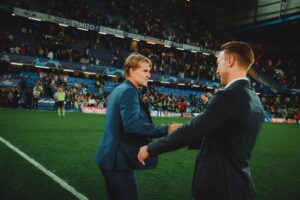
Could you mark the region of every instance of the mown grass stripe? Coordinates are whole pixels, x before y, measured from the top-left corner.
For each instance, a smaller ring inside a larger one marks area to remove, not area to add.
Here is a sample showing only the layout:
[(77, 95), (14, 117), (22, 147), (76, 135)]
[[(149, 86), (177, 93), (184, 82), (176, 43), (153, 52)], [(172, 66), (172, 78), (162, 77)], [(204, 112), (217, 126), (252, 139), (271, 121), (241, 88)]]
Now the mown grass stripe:
[(75, 188), (71, 186), (65, 181), (56, 175), (52, 172), (47, 169), (39, 163), (27, 155), (9, 142), (0, 136), (0, 141), (18, 154), (26, 160), (44, 173), (51, 178), (65, 189), (78, 198), (78, 199), (83, 200), (88, 200), (88, 198), (84, 195), (76, 190)]

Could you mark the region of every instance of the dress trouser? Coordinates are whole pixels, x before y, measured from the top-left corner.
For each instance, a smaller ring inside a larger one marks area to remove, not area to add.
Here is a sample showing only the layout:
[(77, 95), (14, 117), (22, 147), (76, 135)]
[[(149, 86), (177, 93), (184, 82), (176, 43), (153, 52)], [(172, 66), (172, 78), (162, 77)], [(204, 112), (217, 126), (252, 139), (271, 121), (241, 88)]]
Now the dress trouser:
[(105, 179), (106, 183), (109, 200), (137, 200), (138, 192), (138, 187), (135, 172), (132, 170), (111, 170), (100, 168), (101, 171)]

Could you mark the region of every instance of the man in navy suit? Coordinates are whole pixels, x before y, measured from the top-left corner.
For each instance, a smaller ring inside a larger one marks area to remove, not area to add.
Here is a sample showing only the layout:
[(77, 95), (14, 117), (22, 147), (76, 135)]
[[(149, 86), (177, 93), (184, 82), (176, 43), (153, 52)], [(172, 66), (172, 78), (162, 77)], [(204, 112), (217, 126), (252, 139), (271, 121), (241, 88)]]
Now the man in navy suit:
[(199, 148), (199, 153), (197, 157), (193, 179), (192, 192), (193, 197), (197, 200), (250, 200), (254, 199), (254, 187), (248, 162), (259, 132), (262, 126), (263, 118), (263, 107), (256, 93), (251, 86), (249, 81), (246, 77), (247, 72), (255, 60), (253, 52), (248, 44), (241, 42), (236, 41), (229, 42), (221, 46), (221, 50), (217, 60), (218, 67), (217, 72), (224, 88), (210, 97), (202, 113), (186, 124), (176, 130), (172, 134), (148, 144), (140, 149), (138, 156), (139, 161), (146, 166), (148, 164), (144, 162), (149, 156), (155, 156), (164, 152), (169, 152), (190, 144), (196, 141), (200, 141)]
[(140, 147), (149, 143), (152, 137), (163, 137), (182, 124), (162, 125), (154, 125), (149, 112), (142, 102), (138, 89), (147, 85), (150, 75), (151, 67), (152, 63), (148, 58), (137, 53), (132, 53), (125, 61), (124, 68), (126, 80), (112, 91), (114, 92), (109, 95), (107, 109), (104, 135), (97, 151), (96, 162), (105, 178), (108, 194), (110, 200), (136, 200), (138, 195), (138, 189), (134, 169), (142, 169), (155, 168), (157, 161), (157, 157), (150, 159), (145, 167), (139, 163), (136, 156)]

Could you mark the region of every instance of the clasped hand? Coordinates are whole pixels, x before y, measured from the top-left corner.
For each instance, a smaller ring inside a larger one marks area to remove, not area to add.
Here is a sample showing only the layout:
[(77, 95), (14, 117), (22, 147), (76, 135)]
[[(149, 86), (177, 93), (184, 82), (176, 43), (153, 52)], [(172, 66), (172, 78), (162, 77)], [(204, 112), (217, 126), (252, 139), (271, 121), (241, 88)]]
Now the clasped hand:
[[(148, 148), (146, 144), (145, 146), (140, 147), (139, 153), (138, 153), (137, 157), (139, 161), (142, 165), (145, 165), (145, 161), (149, 156)], [(168, 126), (168, 134), (172, 134), (175, 130), (183, 125), (184, 124), (177, 123), (173, 123)]]

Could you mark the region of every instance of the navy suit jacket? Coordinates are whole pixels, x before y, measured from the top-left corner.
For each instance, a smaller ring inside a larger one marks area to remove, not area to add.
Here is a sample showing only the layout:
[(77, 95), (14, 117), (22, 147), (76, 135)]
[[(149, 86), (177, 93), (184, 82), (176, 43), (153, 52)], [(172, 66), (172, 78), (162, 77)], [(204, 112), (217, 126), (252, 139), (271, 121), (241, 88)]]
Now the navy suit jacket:
[[(137, 155), (140, 147), (149, 143), (152, 137), (161, 137), (167, 135), (167, 126), (163, 125), (154, 125), (148, 110), (141, 101), (138, 90), (135, 87), (130, 81), (126, 80), (114, 89), (108, 98), (105, 126), (104, 134), (96, 155), (96, 162), (99, 167), (106, 169), (117, 170), (139, 169), (148, 168), (140, 164), (137, 159)], [(156, 158), (151, 158), (155, 160)]]
[(248, 162), (258, 134), (262, 126), (263, 119), (263, 107), (257, 95), (250, 85), (249, 81), (245, 80), (238, 80), (228, 87), (212, 95), (202, 113), (183, 126), (174, 131), (172, 134), (153, 142), (148, 145), (148, 150), (151, 156), (154, 156), (164, 152), (172, 151), (187, 145), (195, 141), (201, 141), (199, 153), (197, 157), (193, 180), (192, 193), (196, 199), (207, 200), (248, 200), (253, 199), (254, 193), (254, 187), (252, 181)]

